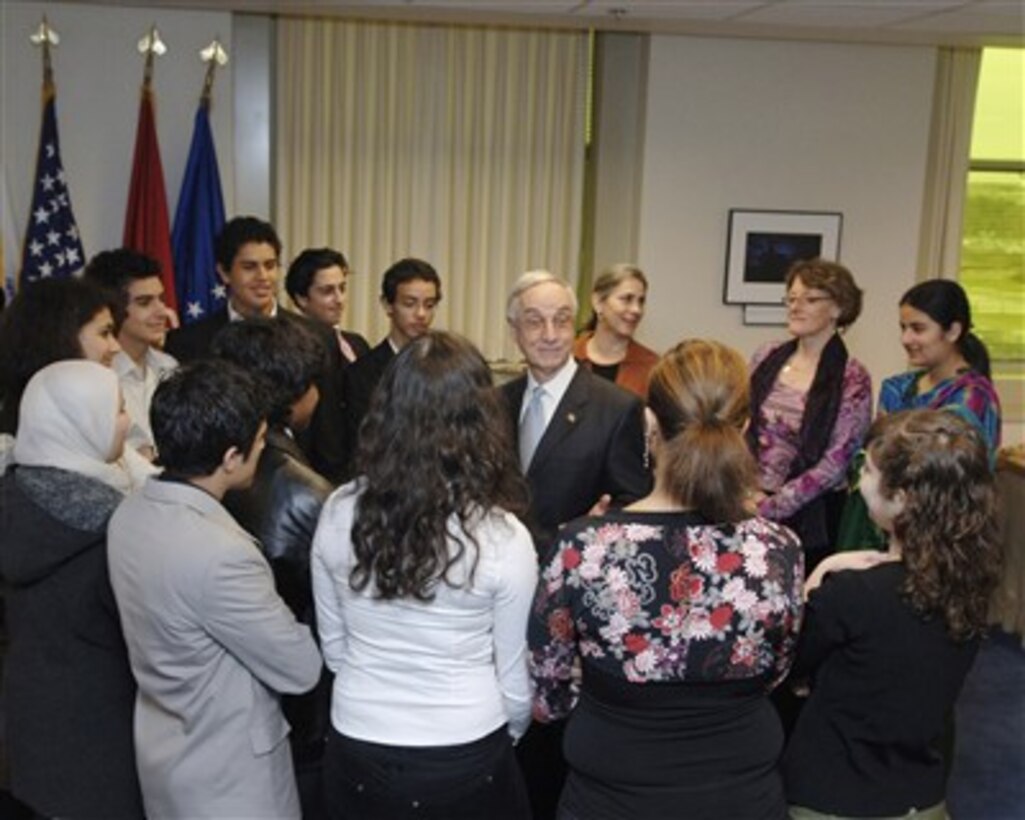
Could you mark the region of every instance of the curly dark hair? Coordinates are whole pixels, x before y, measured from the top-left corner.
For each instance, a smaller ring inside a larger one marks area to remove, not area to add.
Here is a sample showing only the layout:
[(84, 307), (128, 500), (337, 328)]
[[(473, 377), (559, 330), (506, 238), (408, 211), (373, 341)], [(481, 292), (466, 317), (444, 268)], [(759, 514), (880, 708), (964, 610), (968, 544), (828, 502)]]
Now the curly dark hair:
[(873, 425), (867, 437), (867, 452), (881, 473), (881, 490), (887, 498), (902, 492), (904, 507), (892, 522), (892, 533), (899, 543), (908, 576), (902, 591), (913, 608), (922, 615), (943, 617), (948, 634), (955, 640), (965, 640), (985, 632), (990, 598), (999, 578), (1001, 557), (997, 524), (995, 484), (984, 439), (972, 424), (951, 410), (910, 410), (880, 417)]
[[(350, 586), (359, 592), (372, 583), (378, 596), (384, 599), (409, 598), (429, 602), (439, 581), (451, 584), (448, 570), (461, 561), (469, 544), (474, 549), (470, 583), (479, 558), (474, 531), (476, 522), (496, 507), (518, 514), (525, 512), (527, 491), (512, 448), (503, 405), (483, 356), (468, 340), (447, 332), (430, 332), (405, 346), (389, 367), (375, 391), (360, 433), (356, 464), (363, 475), (352, 534), (356, 564), (350, 574)], [(450, 522), (454, 516), (459, 524), (454, 537)]]

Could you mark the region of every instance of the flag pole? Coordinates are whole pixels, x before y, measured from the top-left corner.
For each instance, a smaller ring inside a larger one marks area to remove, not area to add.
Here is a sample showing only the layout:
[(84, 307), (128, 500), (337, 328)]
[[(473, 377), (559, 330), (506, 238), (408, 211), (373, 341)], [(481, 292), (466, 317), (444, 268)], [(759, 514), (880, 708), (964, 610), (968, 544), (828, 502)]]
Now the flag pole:
[(60, 154), (56, 114), (56, 88), (53, 68), (52, 49), (58, 45), (60, 39), (44, 14), (38, 27), (29, 37), (31, 43), (41, 49), (43, 70), (42, 115), (31, 206), (22, 245), (21, 267), (18, 276), (18, 286), (38, 279), (74, 275), (85, 261), (84, 251), (71, 205), (70, 193)]
[(176, 211), (172, 239), (176, 268), (178, 296), (182, 322), (186, 324), (206, 318), (223, 309), (226, 301), (226, 289), (216, 274), (215, 239), (226, 221), (215, 147), (209, 117), (216, 70), (228, 64), (228, 54), (217, 37), (209, 45), (199, 51), (199, 56), (206, 67), (201, 94), (195, 117), (193, 135)]

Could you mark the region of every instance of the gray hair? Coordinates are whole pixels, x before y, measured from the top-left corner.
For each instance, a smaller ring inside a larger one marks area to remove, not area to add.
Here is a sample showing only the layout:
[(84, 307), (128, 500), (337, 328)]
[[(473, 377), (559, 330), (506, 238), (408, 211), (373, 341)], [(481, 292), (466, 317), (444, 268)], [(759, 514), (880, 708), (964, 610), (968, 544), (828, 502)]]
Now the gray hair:
[(521, 306), (521, 297), (523, 293), (539, 285), (547, 283), (554, 283), (564, 288), (569, 295), (574, 315), (577, 311), (577, 300), (575, 291), (567, 281), (546, 270), (532, 270), (521, 275), (514, 284), (507, 300), (506, 313), (507, 322), (513, 323), (518, 320)]

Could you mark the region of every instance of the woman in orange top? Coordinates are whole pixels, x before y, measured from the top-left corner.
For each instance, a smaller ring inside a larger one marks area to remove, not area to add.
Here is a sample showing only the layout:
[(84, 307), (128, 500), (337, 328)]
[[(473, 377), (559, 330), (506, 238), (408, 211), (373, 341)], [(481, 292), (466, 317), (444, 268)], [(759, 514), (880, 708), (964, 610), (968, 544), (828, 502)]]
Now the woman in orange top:
[(601, 272), (594, 283), (592, 291), (592, 316), (585, 331), (577, 338), (574, 348), (574, 357), (594, 372), (645, 399), (647, 395), (649, 375), (659, 357), (654, 351), (634, 341), (633, 337), (644, 315), (648, 283), (644, 273), (637, 267), (627, 264), (618, 264)]

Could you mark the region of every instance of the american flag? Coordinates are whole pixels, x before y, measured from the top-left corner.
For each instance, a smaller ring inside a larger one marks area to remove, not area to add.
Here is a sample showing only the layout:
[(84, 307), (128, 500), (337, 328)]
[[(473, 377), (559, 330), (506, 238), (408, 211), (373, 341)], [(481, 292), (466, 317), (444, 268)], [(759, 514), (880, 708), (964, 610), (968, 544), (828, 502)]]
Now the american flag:
[(85, 255), (72, 209), (67, 182), (60, 155), (56, 118), (56, 102), (54, 93), (50, 90), (45, 97), (32, 203), (24, 242), (20, 283), (24, 284), (44, 278), (69, 276), (77, 272), (85, 263)]

